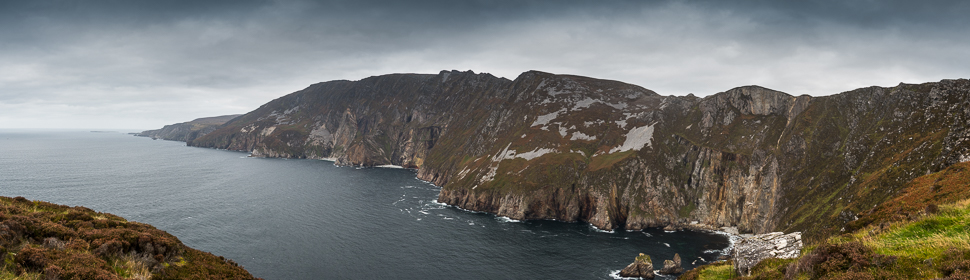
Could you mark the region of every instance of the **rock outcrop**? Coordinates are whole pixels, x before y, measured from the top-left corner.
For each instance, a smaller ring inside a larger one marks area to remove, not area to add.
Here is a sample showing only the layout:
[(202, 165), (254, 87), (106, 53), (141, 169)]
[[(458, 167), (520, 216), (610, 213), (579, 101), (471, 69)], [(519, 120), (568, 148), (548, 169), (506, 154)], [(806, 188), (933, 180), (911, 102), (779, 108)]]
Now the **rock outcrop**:
[(229, 115), (213, 117), (201, 118), (186, 122), (169, 125), (157, 130), (148, 130), (134, 135), (136, 136), (149, 137), (155, 139), (190, 142), (196, 138), (209, 133), (215, 130), (222, 125), (234, 118), (241, 115)]
[(733, 260), (737, 274), (744, 276), (749, 276), (751, 268), (764, 259), (771, 258), (791, 259), (799, 257), (803, 246), (800, 232), (795, 232), (787, 234), (780, 232), (774, 232), (765, 234), (755, 235), (741, 240), (734, 245), (733, 256)]
[(476, 211), (485, 211), (516, 219), (547, 219), (588, 222), (602, 229), (659, 227), (688, 228), (692, 223), (712, 228), (734, 226), (744, 233), (806, 231), (806, 238), (827, 236), (879, 203), (898, 195), (904, 182), (970, 158), (970, 81), (962, 79), (891, 87), (869, 87), (824, 97), (796, 96), (757, 86), (740, 87), (705, 97), (662, 96), (645, 88), (621, 82), (529, 71), (512, 80), (471, 72), (443, 71), (437, 75), (397, 74), (372, 77), (357, 81), (334, 81), (316, 84), (270, 102), (188, 143), (193, 146), (247, 151), (258, 157), (330, 159), (341, 165), (368, 166), (390, 164), (417, 169), (417, 177), (442, 187), (438, 201)]
[(653, 279), (655, 276), (653, 269), (653, 265), (650, 256), (640, 253), (638, 257), (636, 257), (635, 261), (620, 271), (619, 275), (622, 277), (638, 277), (646, 279)]
[(676, 274), (680, 274), (684, 272), (684, 268), (682, 266), (681, 261), (681, 257), (676, 252), (672, 260), (664, 260), (664, 267), (658, 273), (668, 275)]

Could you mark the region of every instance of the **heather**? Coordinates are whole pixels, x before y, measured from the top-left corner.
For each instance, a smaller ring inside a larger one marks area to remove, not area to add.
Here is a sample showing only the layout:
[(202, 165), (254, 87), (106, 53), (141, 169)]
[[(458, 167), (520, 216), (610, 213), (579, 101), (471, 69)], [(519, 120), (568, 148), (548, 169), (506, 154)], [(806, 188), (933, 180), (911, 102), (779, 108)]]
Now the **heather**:
[(252, 275), (233, 261), (187, 247), (174, 236), (147, 224), (132, 222), (111, 214), (98, 212), (81, 206), (71, 207), (40, 201), (32, 201), (22, 197), (0, 197), (0, 255), (3, 259), (0, 278), (7, 279), (254, 279)]

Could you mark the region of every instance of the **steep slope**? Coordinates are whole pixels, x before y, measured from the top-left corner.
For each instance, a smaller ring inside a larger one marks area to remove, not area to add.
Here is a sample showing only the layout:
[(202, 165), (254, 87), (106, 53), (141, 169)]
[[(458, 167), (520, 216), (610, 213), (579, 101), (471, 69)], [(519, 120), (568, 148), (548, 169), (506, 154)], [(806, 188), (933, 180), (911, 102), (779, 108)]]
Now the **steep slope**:
[(136, 134), (136, 136), (150, 137), (154, 139), (158, 139), (190, 142), (196, 138), (211, 132), (223, 124), (236, 117), (241, 115), (229, 115), (213, 117), (201, 118), (186, 122), (169, 125), (157, 130), (149, 130)]
[(473, 210), (490, 212), (518, 219), (551, 219), (589, 222), (598, 227), (635, 229), (663, 225), (737, 226), (747, 232), (806, 230), (809, 239), (836, 231), (859, 214), (896, 195), (903, 182), (969, 159), (970, 83), (966, 80), (944, 80), (936, 83), (865, 88), (826, 97), (795, 96), (756, 86), (739, 87), (703, 98), (663, 96), (637, 86), (614, 81), (530, 71), (511, 81), (481, 73), (444, 71), (437, 75), (397, 74), (372, 77), (357, 81), (335, 81), (317, 84), (275, 100), (195, 140), (189, 145), (249, 151), (255, 156), (331, 159), (342, 165), (394, 164), (418, 169), (418, 177), (443, 187), (438, 201)]

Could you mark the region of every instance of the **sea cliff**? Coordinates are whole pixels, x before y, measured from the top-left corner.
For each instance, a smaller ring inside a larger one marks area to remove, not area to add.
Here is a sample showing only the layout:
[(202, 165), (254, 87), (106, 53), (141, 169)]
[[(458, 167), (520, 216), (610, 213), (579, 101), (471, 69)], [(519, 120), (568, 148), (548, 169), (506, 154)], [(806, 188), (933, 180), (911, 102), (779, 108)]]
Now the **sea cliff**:
[(529, 71), (512, 80), (471, 72), (443, 71), (438, 74), (392, 74), (351, 81), (322, 82), (274, 100), (188, 142), (192, 146), (248, 151), (258, 157), (333, 159), (340, 165), (369, 166), (391, 164), (417, 169), (417, 176), (442, 187), (438, 201), (472, 210), (485, 211), (517, 219), (551, 219), (588, 222), (602, 229), (636, 229), (665, 225), (710, 227), (735, 226), (743, 232), (802, 231), (809, 241), (840, 231), (859, 214), (897, 195), (906, 181), (970, 159), (970, 81), (964, 79), (883, 87), (868, 87), (823, 97), (797, 96), (757, 86), (743, 86), (707, 96), (664, 96), (638, 86), (615, 81)]

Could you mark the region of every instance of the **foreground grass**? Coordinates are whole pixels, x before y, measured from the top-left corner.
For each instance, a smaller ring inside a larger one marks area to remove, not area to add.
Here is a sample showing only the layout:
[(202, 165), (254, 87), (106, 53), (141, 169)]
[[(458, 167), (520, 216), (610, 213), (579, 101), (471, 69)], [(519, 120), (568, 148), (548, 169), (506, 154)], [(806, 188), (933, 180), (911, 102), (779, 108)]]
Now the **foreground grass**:
[(741, 277), (735, 274), (731, 263), (725, 262), (702, 266), (682, 276), (681, 279), (970, 279), (970, 200), (964, 200), (957, 203), (941, 206), (937, 214), (929, 214), (913, 220), (892, 223), (887, 226), (870, 226), (854, 233), (830, 238), (824, 243), (806, 250), (801, 258), (792, 260), (770, 259), (761, 262), (754, 268), (751, 276)]
[(733, 266), (734, 265), (729, 264), (725, 265), (720, 265), (711, 267), (711, 269), (701, 272), (699, 279), (719, 279), (730, 278), (736, 276), (734, 271)]
[(970, 227), (968, 223), (970, 215), (969, 199), (956, 204), (945, 206), (940, 213), (932, 216), (909, 223), (898, 224), (891, 230), (877, 235), (874, 230), (858, 232), (852, 237), (859, 240), (868, 246), (875, 248), (877, 253), (917, 259), (928, 259), (942, 257), (949, 248), (970, 248)]
[(736, 275), (730, 262), (715, 263), (699, 267), (683, 275), (680, 279), (970, 279), (970, 163), (959, 163), (939, 172), (915, 179), (907, 184), (904, 193), (875, 207), (861, 218), (846, 225), (847, 234), (831, 237), (820, 244), (804, 249), (802, 257), (792, 260), (766, 259), (753, 268), (751, 276), (743, 277)]
[(722, 279), (731, 279), (737, 277), (733, 267), (733, 263), (730, 261), (726, 261), (722, 262), (717, 262), (697, 267), (681, 275), (678, 279), (693, 280)]
[(21, 197), (13, 198), (0, 196), (0, 279), (255, 279), (249, 273), (232, 261), (184, 246), (176, 237), (146, 224), (128, 221), (118, 216), (98, 212), (82, 207), (71, 207), (39, 201), (31, 201)]

